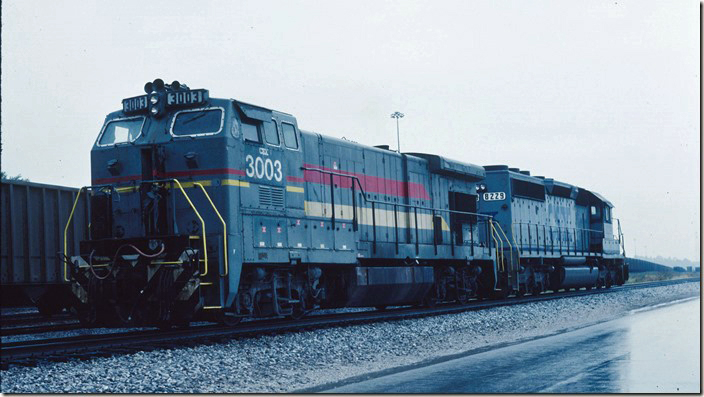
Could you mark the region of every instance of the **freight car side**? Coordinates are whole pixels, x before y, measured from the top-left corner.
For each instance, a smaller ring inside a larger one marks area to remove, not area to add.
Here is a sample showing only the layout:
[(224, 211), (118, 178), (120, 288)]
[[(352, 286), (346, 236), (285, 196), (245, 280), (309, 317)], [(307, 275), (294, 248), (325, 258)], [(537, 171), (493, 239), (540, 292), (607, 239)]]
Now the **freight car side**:
[[(1, 184), (0, 205), (2, 216), (0, 223), (0, 281), (2, 285), (2, 306), (34, 304), (44, 313), (55, 313), (68, 306), (72, 298), (70, 287), (59, 252), (63, 250), (62, 246), (65, 226), (75, 200), (78, 189), (68, 187), (17, 181), (3, 180)], [(84, 195), (77, 203), (74, 213), (74, 220), (67, 233), (69, 246), (77, 251), (80, 240), (88, 238), (88, 202)]]

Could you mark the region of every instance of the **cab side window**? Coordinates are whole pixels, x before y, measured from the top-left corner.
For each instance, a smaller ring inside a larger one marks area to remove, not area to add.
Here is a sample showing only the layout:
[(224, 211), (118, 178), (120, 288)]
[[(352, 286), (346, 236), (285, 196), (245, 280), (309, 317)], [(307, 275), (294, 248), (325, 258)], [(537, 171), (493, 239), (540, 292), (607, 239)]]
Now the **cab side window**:
[(280, 146), (280, 141), (278, 132), (278, 128), (275, 120), (271, 120), (273, 121), (265, 126), (265, 139), (268, 144), (276, 146)]
[(283, 133), (284, 143), (287, 148), (297, 150), (299, 146), (296, 133), (295, 128), (292, 124), (284, 123), (282, 121), (282, 127)]
[(243, 137), (247, 141), (261, 143), (261, 139), (259, 133), (259, 129), (257, 125), (244, 122), (241, 123)]

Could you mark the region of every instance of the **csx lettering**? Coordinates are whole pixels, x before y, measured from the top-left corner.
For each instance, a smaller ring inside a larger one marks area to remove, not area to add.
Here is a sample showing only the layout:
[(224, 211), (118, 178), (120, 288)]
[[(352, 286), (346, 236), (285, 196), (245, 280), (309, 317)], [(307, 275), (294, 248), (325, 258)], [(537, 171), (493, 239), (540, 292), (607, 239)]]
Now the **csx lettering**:
[(265, 159), (265, 160), (258, 156), (255, 158), (251, 155), (247, 155), (245, 159), (246, 163), (246, 175), (249, 177), (255, 177), (258, 179), (274, 180), (278, 182), (282, 181), (282, 166), (280, 160), (273, 161), (269, 158)]

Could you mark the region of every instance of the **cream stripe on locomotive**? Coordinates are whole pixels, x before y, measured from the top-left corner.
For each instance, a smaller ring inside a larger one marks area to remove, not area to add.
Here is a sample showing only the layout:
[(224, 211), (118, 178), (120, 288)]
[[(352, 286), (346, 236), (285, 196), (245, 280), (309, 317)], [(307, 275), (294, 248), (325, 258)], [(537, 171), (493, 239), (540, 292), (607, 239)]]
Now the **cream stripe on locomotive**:
[[(397, 209), (396, 220), (394, 217), (394, 211), (385, 209), (375, 208), (374, 219), (372, 218), (372, 209), (368, 207), (361, 208), (357, 207), (358, 224), (372, 226), (375, 224), (382, 227), (395, 227), (397, 224), (399, 228), (411, 228), (415, 229), (415, 216), (413, 212), (408, 212), (401, 208)], [(332, 218), (332, 205), (328, 203), (309, 201), (304, 201), (305, 216)], [(353, 221), (353, 207), (349, 205), (345, 205), (335, 204), (335, 218), (339, 220)], [(423, 213), (419, 211), (417, 215), (418, 223), (418, 229), (423, 230), (433, 230), (432, 213)], [(440, 216), (442, 230), (446, 231), (450, 230), (444, 216)]]
[[(398, 209), (394, 220), (394, 210), (375, 208), (375, 220), (372, 216), (372, 209), (368, 207), (362, 208), (357, 208), (358, 222), (361, 225), (387, 227), (411, 228), (415, 230), (415, 215), (411, 212), (406, 211), (402, 208)], [(328, 203), (309, 201), (304, 201), (305, 216), (331, 218), (332, 210), (332, 205)], [(353, 221), (353, 207), (349, 205), (345, 205), (335, 204), (335, 219)], [(419, 212), (417, 215), (418, 223), (418, 229), (423, 230), (433, 230), (432, 213)], [(220, 184), (224, 186), (250, 187), (250, 182), (232, 179), (223, 179)], [(182, 188), (190, 188), (195, 186), (194, 184), (199, 183), (205, 186), (212, 186), (212, 180), (201, 180), (199, 181), (187, 181), (181, 182)], [(293, 193), (304, 193), (305, 191), (303, 187), (287, 185), (286, 190)], [(117, 188), (118, 192), (123, 193), (135, 191), (135, 186)], [(450, 230), (444, 216), (441, 216), (441, 227), (444, 232)]]

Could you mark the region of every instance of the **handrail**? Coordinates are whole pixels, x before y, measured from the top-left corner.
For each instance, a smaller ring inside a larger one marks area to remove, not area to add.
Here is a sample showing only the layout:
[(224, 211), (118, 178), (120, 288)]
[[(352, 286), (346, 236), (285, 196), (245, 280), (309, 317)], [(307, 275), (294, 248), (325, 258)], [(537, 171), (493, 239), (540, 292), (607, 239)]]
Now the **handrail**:
[[(511, 253), (511, 260), (513, 264), (513, 248), (510, 241), (507, 236), (500, 224), (499, 222), (493, 221), (491, 222), (495, 223), (501, 233), (506, 241), (508, 246)], [(519, 262), (520, 260), (520, 255), (519, 257)], [(518, 249), (515, 250), (518, 251)]]
[[(70, 224), (81, 193), (85, 187), (81, 187), (77, 194), (64, 230), (64, 256), (68, 255), (67, 254), (67, 237), (68, 229)], [(68, 276), (67, 266), (67, 262), (68, 261), (64, 260), (64, 280), (68, 282), (69, 281)]]
[(495, 226), (498, 226), (498, 230), (500, 231), (507, 243), (511, 252), (511, 259), (513, 262), (513, 249), (509, 240), (507, 236), (503, 230), (499, 222), (493, 221), (491, 222), (497, 225)]
[(194, 185), (199, 187), (203, 192), (223, 225), (223, 237), (224, 265), (225, 273), (219, 275), (222, 277), (226, 277), (228, 274), (228, 260), (227, 237), (226, 224), (224, 220), (216, 207), (202, 184), (195, 181)]
[[(559, 230), (563, 229), (566, 230), (587, 231), (596, 233), (600, 233), (604, 234), (605, 232), (601, 230), (592, 229), (588, 229), (575, 227), (570, 227), (564, 226), (566, 227), (555, 226)], [(519, 223), (514, 223), (511, 225), (540, 225), (537, 223), (517, 222)]]
[(504, 257), (503, 252), (503, 241), (502, 241), (499, 236), (498, 242), (495, 234), (498, 235), (494, 226), (492, 222), (488, 222), (491, 228), (491, 236), (493, 239), (497, 248), (500, 247), (500, 250), (498, 251), (497, 260), (498, 258), (500, 265), (501, 263), (501, 271), (504, 272), (505, 270), (505, 264), (503, 258)]
[[(563, 253), (562, 242), (565, 241), (568, 256), (570, 253), (570, 237), (574, 237), (574, 253), (577, 254), (577, 231), (582, 238), (582, 246), (584, 243), (584, 234), (588, 232), (593, 233), (601, 234), (602, 238), (606, 236), (605, 231), (592, 229), (588, 229), (576, 227), (566, 227), (555, 226), (560, 244), (558, 250), (561, 255)], [(519, 226), (519, 231), (522, 236), (522, 226), (524, 225), (528, 226), (528, 230), (530, 233), (530, 225), (540, 225), (537, 223), (516, 222), (518, 223), (512, 223), (512, 228), (514, 243), (519, 250), (523, 250), (523, 243), (519, 244), (515, 242), (515, 227)], [(554, 248), (555, 240), (551, 226), (550, 236), (551, 243), (551, 247)], [(539, 233), (536, 237), (536, 243), (539, 251), (541, 246), (539, 242)], [(534, 246), (529, 241), (528, 246), (528, 250), (532, 252)], [(589, 249), (585, 250), (583, 246), (580, 253), (591, 252)], [(542, 245), (547, 248), (547, 237)], [(563, 230), (565, 233), (566, 239), (563, 239)], [(568, 233), (571, 231), (575, 232), (572, 234)]]
[(357, 182), (362, 194), (362, 196), (366, 202), (373, 203), (377, 203), (387, 205), (395, 205), (403, 207), (422, 209), (420, 210), (448, 212), (451, 213), (473, 215), (493, 219), (491, 215), (469, 212), (452, 210), (440, 208), (426, 207), (400, 203), (392, 203), (376, 200), (366, 198), (366, 193), (363, 188), (361, 182), (357, 176), (339, 173), (325, 170), (318, 168), (301, 167), (302, 170), (309, 171), (313, 171), (337, 176), (350, 178)]
[[(199, 276), (204, 277), (208, 274), (208, 259), (207, 255), (206, 232), (206, 228), (205, 223), (203, 219), (195, 207), (179, 181), (174, 178), (163, 180), (168, 181), (169, 180), (175, 182), (182, 193), (200, 221), (202, 226), (203, 243), (204, 259), (204, 265), (205, 271)], [(150, 182), (157, 182), (155, 181), (147, 181)]]
[[(512, 225), (512, 238), (514, 245), (515, 247), (516, 245), (516, 251), (518, 258), (518, 262), (520, 265), (520, 253), (519, 246), (516, 241), (515, 238), (515, 233), (513, 229), (513, 223)], [(551, 237), (552, 239), (552, 236)]]
[[(499, 232), (500, 231), (507, 243), (508, 244), (511, 255), (511, 263), (514, 264), (513, 259), (513, 249), (509, 239), (501, 226), (499, 222), (493, 221), (491, 222), (495, 223), (498, 227)], [(517, 246), (516, 250), (518, 257), (518, 262), (515, 262), (516, 276), (517, 285), (518, 285), (520, 290), (520, 277), (519, 273), (520, 269), (520, 253), (518, 252), (518, 248)]]
[(625, 241), (624, 236), (621, 229), (620, 219), (616, 218), (618, 229), (619, 244), (622, 251), (622, 255), (625, 257), (626, 256), (625, 245)]

